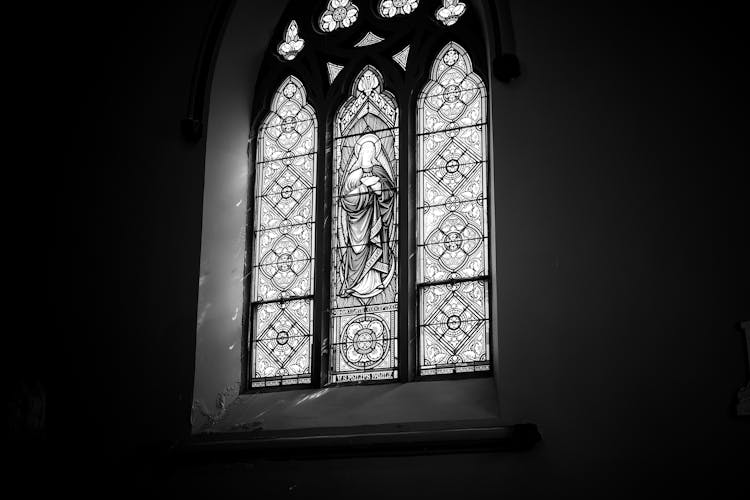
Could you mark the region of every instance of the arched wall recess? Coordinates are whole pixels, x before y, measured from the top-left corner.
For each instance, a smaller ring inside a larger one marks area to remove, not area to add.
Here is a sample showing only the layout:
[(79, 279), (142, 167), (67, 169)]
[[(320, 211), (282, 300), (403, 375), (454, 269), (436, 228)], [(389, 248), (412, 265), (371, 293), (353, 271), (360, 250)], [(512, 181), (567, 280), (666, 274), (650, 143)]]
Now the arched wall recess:
[[(234, 10), (237, 0), (217, 0), (214, 11), (204, 33), (199, 56), (196, 61), (190, 88), (190, 95), (185, 116), (181, 121), (182, 134), (188, 141), (197, 141), (204, 136), (204, 125), (207, 121), (208, 109), (207, 103), (211, 85), (211, 81), (220, 46), (229, 20)], [(493, 72), (500, 81), (507, 83), (520, 76), (520, 65), (516, 52), (515, 41), (509, 5), (507, 0), (494, 1), (488, 0), (481, 0), (483, 10), (491, 27), (491, 40), (495, 40), (492, 50), (494, 55), (493, 64)], [(284, 7), (278, 1), (279, 7)]]
[[(206, 185), (196, 361), (193, 428), (196, 432), (224, 419), (226, 410), (233, 404), (242, 404), (236, 397), (248, 386), (247, 353), (241, 347), (248, 342), (237, 319), (249, 316), (242, 285), (250, 270), (246, 268), (246, 216), (250, 206), (253, 178), (248, 175), (248, 150), (251, 160), (255, 155), (255, 144), (246, 142), (257, 130), (269, 104), (270, 89), (278, 87), (279, 78), (256, 79), (258, 74), (270, 75), (269, 65), (280, 64), (280, 59), (270, 60), (258, 47), (258, 39), (263, 38), (266, 46), (278, 46), (289, 19), (278, 1), (262, 9), (241, 3), (234, 7), (221, 47), (216, 54), (216, 69), (212, 83), (206, 151)], [(417, 75), (426, 75), (431, 61), (421, 61), (412, 51), (406, 72), (391, 58), (408, 44), (410, 36), (399, 35), (398, 23), (406, 22), (410, 16), (397, 16), (394, 25), (378, 24), (378, 31), (384, 38), (380, 54), (365, 53), (353, 46), (366, 29), (337, 30), (326, 36), (351, 42), (351, 48), (343, 48), (314, 66), (305, 56), (306, 51), (319, 51), (328, 42), (311, 27), (310, 16), (299, 21), (299, 35), (306, 40), (306, 47), (287, 66), (287, 73), (308, 84), (310, 102), (327, 121), (332, 113), (321, 114), (320, 110), (333, 109), (341, 105), (356, 74), (368, 64), (382, 70), (402, 109), (414, 109), (417, 97), (408, 84)], [(464, 415), (452, 414), (456, 418), (494, 418), (501, 414), (497, 407), (497, 383), (492, 379), (433, 382), (433, 390), (460, 398), (460, 394), (491, 394), (480, 407), (471, 407)], [(394, 400), (392, 407), (379, 415), (379, 421), (424, 418), (422, 414), (396, 411), (399, 400), (419, 384), (368, 388), (372, 393), (386, 391)], [(491, 96), (495, 86), (494, 79), (489, 78), (487, 61), (498, 51), (496, 47), (462, 40), (468, 47), (472, 47)], [(322, 346), (324, 353), (312, 366), (313, 386), (326, 383), (324, 367), (329, 365), (326, 346)], [(327, 146), (319, 148), (319, 160), (326, 161), (325, 154), (331, 143), (331, 122), (320, 121), (319, 141)], [(321, 189), (328, 189), (317, 206), (328, 212), (327, 201), (331, 197), (330, 182), (324, 169), (319, 169), (317, 180)], [(445, 32), (421, 49), (435, 53), (453, 36)], [(354, 397), (361, 411), (355, 423), (368, 423), (365, 397)], [(485, 19), (489, 2), (469, 2), (478, 18)], [(329, 295), (331, 285), (322, 279), (315, 282), (315, 294)], [(343, 67), (332, 82), (328, 79), (327, 62)], [(404, 332), (416, 319), (406, 314), (397, 319)], [(398, 378), (403, 381), (414, 380), (407, 367), (399, 367)], [(341, 423), (332, 415), (323, 415), (317, 425)], [(483, 32), (494, 34), (490, 39), (499, 40), (490, 22), (483, 22)], [(402, 142), (399, 153), (413, 161), (413, 152)], [(267, 27), (250, 35), (245, 26), (263, 24)], [(495, 374), (499, 374), (496, 342), (492, 357)], [(415, 345), (404, 344), (404, 355), (414, 356)], [(277, 419), (275, 424), (293, 427), (298, 424)], [(322, 316), (320, 329), (329, 329), (329, 320)], [(401, 285), (399, 292), (413, 296), (414, 292)], [(399, 236), (413, 239), (402, 225)], [(299, 401), (309, 401), (310, 394), (299, 394)], [(413, 196), (412, 187), (404, 187), (406, 197)], [(320, 248), (329, 242), (318, 239), (315, 245)], [(361, 387), (336, 389), (348, 393)], [(406, 121), (405, 126), (413, 131), (413, 122)], [(325, 392), (314, 398), (320, 401), (326, 398)], [(272, 401), (275, 395), (262, 395)], [(407, 391), (396, 387), (411, 387)], [(246, 103), (244, 109), (237, 102)]]

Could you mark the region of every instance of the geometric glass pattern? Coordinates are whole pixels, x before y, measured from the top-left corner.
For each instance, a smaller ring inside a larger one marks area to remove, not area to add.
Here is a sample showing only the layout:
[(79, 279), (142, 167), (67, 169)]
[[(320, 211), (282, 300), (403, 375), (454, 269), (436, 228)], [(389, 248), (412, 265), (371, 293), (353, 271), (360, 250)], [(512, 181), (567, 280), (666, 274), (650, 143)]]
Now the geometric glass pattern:
[(371, 32), (367, 32), (365, 36), (358, 42), (353, 46), (358, 47), (363, 47), (373, 45), (381, 42), (385, 40), (384, 38), (378, 36)]
[(410, 50), (410, 46), (406, 46), (406, 47), (391, 57), (395, 62), (400, 65), (405, 72), (407, 63)]
[(421, 340), (422, 362), (420, 369), (421, 375), (432, 375), (481, 371), (489, 370), (489, 339), (487, 282), (484, 280), (448, 283), (420, 288), (420, 299), (422, 306)]
[(388, 18), (392, 18), (397, 15), (407, 15), (413, 12), (419, 6), (419, 0), (380, 0), (379, 11), (381, 16)]
[(446, 26), (450, 26), (456, 23), (461, 16), (466, 12), (466, 5), (458, 0), (443, 0), (443, 6), (436, 11), (435, 16), (440, 21)]
[(420, 288), (419, 366), (421, 374), (427, 375), (485, 370), (489, 369), (489, 350), (487, 298), (488, 252), (487, 241), (487, 93), (483, 81), (473, 70), (471, 59), (461, 45), (451, 42), (441, 50), (432, 67), (430, 79), (418, 97), (417, 112), (417, 284)]
[(315, 200), (316, 191), (314, 183), (317, 157), (317, 121), (314, 110), (308, 102), (305, 88), (297, 78), (290, 76), (283, 81), (273, 98), (270, 111), (258, 131), (255, 170), (255, 215), (253, 236), (251, 313), (253, 317), (251, 387), (259, 387), (310, 383), (312, 346), (312, 306), (314, 254)]
[(385, 90), (382, 76), (373, 66), (366, 66), (354, 80), (350, 97), (339, 108), (334, 122), (333, 207), (332, 211), (331, 334), (331, 349), (329, 379), (332, 383), (397, 379), (398, 374), (397, 325), (398, 301), (398, 182), (399, 150), (398, 108), (394, 95)]
[(305, 41), (298, 36), (298, 27), (296, 21), (292, 20), (290, 23), (285, 33), (284, 40), (277, 46), (277, 53), (287, 60), (293, 60), (301, 51), (304, 47)]
[(265, 303), (256, 306), (254, 319), (256, 335), (252, 351), (254, 371), (252, 387), (268, 387), (273, 386), (307, 384), (311, 383), (310, 368), (312, 338), (311, 334), (312, 300), (293, 300), (291, 301)]
[(332, 83), (338, 75), (344, 68), (344, 66), (338, 65), (327, 61), (327, 67), (329, 79), (329, 83)]
[(319, 19), (319, 27), (325, 32), (330, 33), (337, 29), (342, 29), (350, 26), (358, 20), (359, 8), (348, 0), (329, 0), (327, 7)]

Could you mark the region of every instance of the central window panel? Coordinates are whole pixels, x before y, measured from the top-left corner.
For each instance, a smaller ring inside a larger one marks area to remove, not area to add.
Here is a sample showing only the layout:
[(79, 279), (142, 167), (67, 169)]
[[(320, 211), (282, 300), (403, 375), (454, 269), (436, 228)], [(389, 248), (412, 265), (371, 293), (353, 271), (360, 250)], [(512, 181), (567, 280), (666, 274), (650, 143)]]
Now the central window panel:
[(398, 243), (399, 200), (398, 195), (399, 147), (398, 107), (394, 95), (385, 89), (382, 74), (372, 66), (366, 66), (354, 80), (350, 95), (338, 110), (334, 124), (333, 198), (332, 209), (331, 328), (331, 359), (329, 379), (332, 383), (390, 380), (398, 378), (398, 292), (399, 286)]

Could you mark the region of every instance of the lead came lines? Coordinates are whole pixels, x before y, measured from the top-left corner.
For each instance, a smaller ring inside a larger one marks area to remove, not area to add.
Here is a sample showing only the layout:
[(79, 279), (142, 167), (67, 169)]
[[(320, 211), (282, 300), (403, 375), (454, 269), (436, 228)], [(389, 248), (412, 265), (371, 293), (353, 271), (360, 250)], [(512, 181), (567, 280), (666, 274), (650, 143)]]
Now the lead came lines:
[(253, 320), (251, 386), (256, 387), (310, 383), (312, 352), (312, 299), (314, 250), (315, 185), (317, 125), (314, 109), (307, 103), (304, 85), (293, 76), (284, 80), (275, 94), (270, 111), (259, 130), (256, 169), (255, 224), (253, 230), (252, 276), (253, 292), (251, 308)]
[(439, 54), (433, 65), (430, 81), (420, 95), (417, 124), (418, 150), (418, 275), (420, 307), (420, 373), (427, 375), (483, 370), (489, 361), (488, 316), (486, 234), (486, 93), (483, 82), (473, 71), (470, 59), (463, 48), (450, 42)]
[(392, 379), (396, 377), (397, 362), (398, 258), (398, 112), (394, 96), (383, 89), (382, 76), (373, 66), (365, 66), (354, 81), (350, 98), (340, 108), (336, 118), (334, 176), (334, 206), (333, 210), (331, 310), (332, 318), (331, 343), (332, 349), (330, 378), (332, 382), (343, 382)]

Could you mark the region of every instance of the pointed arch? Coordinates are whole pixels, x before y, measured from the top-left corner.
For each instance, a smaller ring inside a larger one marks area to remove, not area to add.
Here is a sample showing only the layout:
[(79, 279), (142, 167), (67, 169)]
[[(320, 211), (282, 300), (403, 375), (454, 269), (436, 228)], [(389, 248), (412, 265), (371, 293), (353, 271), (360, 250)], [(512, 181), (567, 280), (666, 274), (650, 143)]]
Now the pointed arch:
[(379, 380), (395, 380), (398, 376), (398, 232), (399, 118), (398, 105), (394, 95), (385, 89), (382, 75), (373, 65), (366, 65), (352, 82), (350, 95), (337, 111), (334, 121), (332, 232), (331, 341), (331, 367), (329, 377), (330, 382), (345, 382)]
[(315, 232), (315, 212), (318, 128), (315, 110), (307, 100), (307, 89), (297, 77), (289, 76), (283, 80), (274, 94), (269, 111), (258, 130), (255, 164), (254, 217), (253, 229), (251, 313), (252, 318), (251, 361), (251, 387), (311, 384), (313, 339), (312, 335)]
[[(206, 131), (206, 171), (196, 352), (194, 426), (196, 432), (213, 419), (257, 399), (249, 398), (235, 402), (237, 394), (273, 392), (283, 389), (280, 379), (269, 381), (270, 388), (253, 388), (253, 348), (258, 304), (252, 301), (256, 283), (253, 273), (258, 132), (270, 110), (280, 83), (292, 73), (302, 83), (319, 119), (317, 151), (314, 304), (311, 384), (291, 387), (312, 390), (340, 385), (329, 378), (333, 364), (331, 344), (332, 248), (334, 137), (334, 122), (338, 109), (349, 96), (353, 79), (368, 63), (377, 68), (400, 103), (400, 237), (398, 382), (412, 382), (436, 378), (419, 376), (419, 290), (432, 283), (417, 285), (417, 163), (416, 114), (420, 88), (429, 80), (432, 60), (450, 40), (457, 41), (470, 54), (474, 72), (483, 77), (490, 94), (502, 89), (497, 78), (500, 64), (514, 47), (508, 40), (507, 0), (462, 0), (469, 7), (459, 21), (448, 29), (434, 19), (439, 2), (423, 2), (410, 14), (384, 19), (375, 8), (377, 1), (366, 6), (359, 0), (350, 1), (360, 7), (357, 22), (348, 28), (323, 33), (317, 23), (328, 2), (303, 0), (272, 2), (261, 10), (253, 3), (218, 1), (230, 5), (225, 16), (217, 16), (202, 46), (196, 65), (185, 124), (186, 137), (196, 141)], [(450, 412), (464, 406), (467, 420), (475, 417), (472, 409), (484, 411), (486, 395), (501, 387), (497, 380), (502, 364), (498, 345), (497, 254), (489, 260), (492, 271), (492, 372), (451, 375), (445, 381), (411, 385), (408, 396), (383, 406), (410, 410), (426, 421), (446, 409), (424, 402), (450, 401)], [(321, 417), (319, 410), (328, 397), (353, 407), (381, 389), (364, 384), (356, 390), (330, 391), (315, 406), (288, 404), (285, 410), (301, 413), (300, 427)], [(294, 19), (306, 46), (292, 60), (280, 57), (276, 49)], [(364, 47), (353, 46), (369, 29), (385, 38), (382, 42)], [(391, 58), (410, 43), (411, 49), (406, 69)], [(343, 67), (332, 83), (328, 76), (326, 61)], [(361, 423), (380, 423), (378, 417), (360, 410)], [(498, 249), (499, 234), (491, 229), (490, 251)], [(496, 187), (499, 180), (496, 169), (489, 169), (490, 184)], [(492, 117), (497, 120), (500, 108), (494, 107)], [(458, 378), (473, 379), (453, 385)]]
[(490, 370), (488, 262), (488, 232), (487, 209), (488, 195), (487, 92), (482, 78), (475, 72), (468, 52), (459, 44), (451, 41), (439, 51), (432, 65), (429, 80), (420, 94), (417, 105), (417, 235), (418, 261), (417, 278), (419, 309), (419, 368), (421, 376)]

